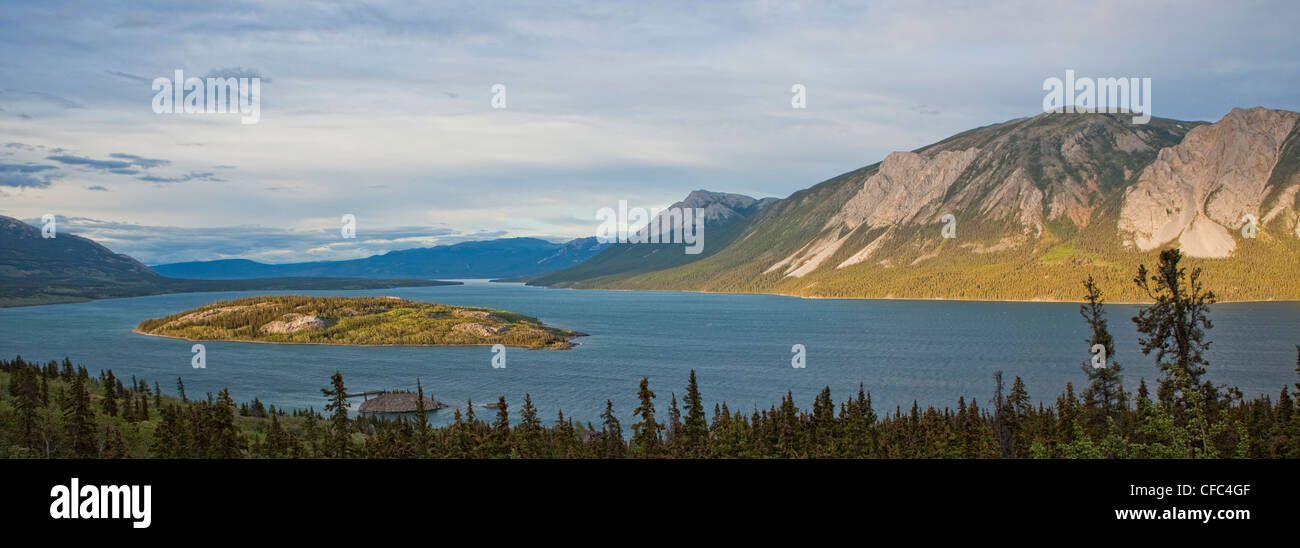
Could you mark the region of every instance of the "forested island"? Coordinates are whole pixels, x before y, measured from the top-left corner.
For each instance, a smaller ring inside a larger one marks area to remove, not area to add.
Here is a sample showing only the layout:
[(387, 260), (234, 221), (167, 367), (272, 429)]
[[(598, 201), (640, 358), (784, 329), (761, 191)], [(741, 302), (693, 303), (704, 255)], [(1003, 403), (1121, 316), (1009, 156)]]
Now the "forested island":
[(546, 326), (536, 318), (501, 310), (457, 306), (408, 300), (395, 297), (319, 297), (290, 295), (286, 296), (263, 296), (221, 301), (161, 318), (145, 320), (135, 329), (138, 333), (197, 341), (210, 340), (300, 344), (443, 346), (454, 345), (501, 345), (543, 349), (565, 349), (573, 346), (572, 340), (583, 333)]
[[(1049, 403), (1036, 405), (1018, 377), (1007, 387), (998, 373), (988, 399), (958, 397), (955, 408), (911, 405), (909, 409), (877, 410), (865, 385), (836, 403), (828, 387), (817, 395), (810, 410), (798, 408), (789, 392), (767, 409), (731, 409), (722, 401), (708, 413), (694, 370), (690, 371), (680, 404), (673, 395), (665, 405), (644, 377), (636, 391), (638, 402), (626, 426), (609, 399), (597, 423), (576, 421), (559, 410), (553, 422), (543, 421), (528, 394), (515, 412), (503, 396), (496, 399), (493, 418), (480, 418), (472, 401), (454, 411), (451, 425), (434, 428), (427, 419), (431, 399), (416, 380), (415, 413), (395, 415), (354, 415), (342, 374), (336, 372), (322, 390), (323, 411), (278, 409), (257, 400), (237, 405), (227, 390), (191, 399), (179, 377), (173, 395), (165, 395), (157, 382), (121, 379), (110, 370), (94, 375), (67, 359), (40, 364), (19, 358), (0, 362), (0, 458), (1300, 458), (1300, 405), (1287, 386), (1276, 397), (1244, 398), (1238, 390), (1205, 380), (1210, 324), (1207, 313), (1215, 295), (1203, 286), (1199, 271), (1185, 272), (1178, 250), (1166, 250), (1155, 270), (1139, 269), (1133, 281), (1153, 301), (1133, 318), (1153, 385), (1140, 374), (1134, 390), (1113, 360), (1081, 364), (1079, 392), (1071, 382)], [(1114, 344), (1097, 284), (1085, 280), (1081, 350), (1099, 345), (1112, 357)], [(200, 311), (255, 304), (255, 298), (203, 307)], [(277, 310), (240, 309), (274, 322)]]

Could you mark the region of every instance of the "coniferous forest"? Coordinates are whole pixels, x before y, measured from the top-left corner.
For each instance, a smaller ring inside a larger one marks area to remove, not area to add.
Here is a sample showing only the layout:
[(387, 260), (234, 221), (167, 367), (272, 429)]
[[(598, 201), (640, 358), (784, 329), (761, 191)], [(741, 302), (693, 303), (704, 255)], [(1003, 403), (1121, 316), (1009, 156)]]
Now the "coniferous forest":
[(827, 387), (816, 396), (811, 409), (798, 409), (789, 393), (768, 409), (732, 410), (723, 402), (707, 410), (693, 370), (688, 374), (682, 401), (658, 397), (648, 378), (639, 382), (636, 408), (622, 418), (609, 399), (597, 423), (576, 421), (560, 412), (553, 418), (541, 418), (529, 395), (519, 402), (496, 401), (495, 409), (457, 408), (450, 426), (430, 426), (419, 382), (416, 413), (396, 416), (354, 416), (343, 376), (337, 372), (322, 389), (323, 411), (280, 409), (257, 400), (237, 404), (226, 390), (202, 396), (187, 394), (180, 377), (164, 396), (160, 382), (118, 377), (110, 370), (95, 373), (66, 359), (42, 364), (18, 358), (0, 362), (0, 456), (16, 458), (1300, 458), (1300, 351), (1297, 345), (1297, 382), (1276, 395), (1247, 399), (1236, 388), (1212, 384), (1206, 377), (1213, 367), (1204, 354), (1211, 342), (1213, 291), (1202, 284), (1200, 269), (1185, 270), (1178, 250), (1166, 250), (1154, 268), (1139, 267), (1132, 282), (1150, 300), (1132, 320), (1149, 363), (1125, 369), (1107, 358), (1115, 353), (1101, 290), (1091, 278), (1082, 282), (1081, 331), (1098, 358), (1082, 365), (1079, 388), (1070, 383), (1052, 398), (1036, 404), (1020, 379), (995, 376), (987, 397), (959, 397), (953, 407), (874, 409), (868, 385), (836, 399)]

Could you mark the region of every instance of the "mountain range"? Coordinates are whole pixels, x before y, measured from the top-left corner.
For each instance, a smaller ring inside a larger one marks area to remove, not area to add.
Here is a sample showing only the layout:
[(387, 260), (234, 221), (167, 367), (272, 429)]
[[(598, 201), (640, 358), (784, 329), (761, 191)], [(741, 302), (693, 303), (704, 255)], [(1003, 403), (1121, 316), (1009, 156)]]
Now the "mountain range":
[(685, 256), (680, 245), (615, 244), (583, 264), (529, 280), (532, 284), (567, 287), (776, 293), (814, 297), (852, 297), (1046, 300), (1079, 300), (1082, 280), (1092, 274), (1111, 300), (1144, 301), (1132, 281), (1137, 264), (1153, 264), (1161, 248), (1181, 247), (1191, 268), (1203, 267), (1205, 282), (1225, 300), (1300, 299), (1300, 216), (1295, 199), (1300, 187), (1300, 113), (1258, 108), (1235, 109), (1214, 124), (1153, 118), (1146, 124), (1133, 124), (1129, 113), (1047, 113), (970, 130), (916, 150), (889, 154), (883, 161), (834, 177), (780, 200), (759, 201), (731, 194), (696, 192), (691, 197), (751, 205), (707, 228), (705, 253)]
[(0, 306), (15, 306), (84, 301), (92, 299), (186, 292), (260, 290), (361, 289), (440, 285), (455, 283), (424, 279), (288, 278), (227, 281), (185, 280), (162, 276), (129, 256), (116, 253), (89, 239), (59, 231), (51, 238), (44, 238), (40, 229), (12, 217), (0, 216)]
[(591, 236), (562, 243), (555, 243), (535, 238), (506, 238), (391, 251), (384, 254), (353, 260), (269, 264), (242, 259), (173, 263), (153, 266), (153, 270), (161, 275), (189, 279), (232, 279), (292, 277), (421, 278), (508, 278), (530, 276), (579, 264), (608, 247)]
[[(756, 199), (745, 195), (695, 190), (683, 200), (666, 209), (688, 208), (702, 210), (702, 218), (706, 229), (704, 236), (705, 244), (700, 254), (686, 254), (680, 244), (647, 243), (639, 244), (607, 244), (608, 248), (574, 267), (530, 278), (528, 282), (535, 285), (560, 284), (573, 278), (586, 279), (616, 276), (621, 277), (667, 269), (693, 262), (726, 247), (739, 235), (753, 216), (778, 199), (774, 198)], [(665, 236), (661, 241), (670, 240)]]

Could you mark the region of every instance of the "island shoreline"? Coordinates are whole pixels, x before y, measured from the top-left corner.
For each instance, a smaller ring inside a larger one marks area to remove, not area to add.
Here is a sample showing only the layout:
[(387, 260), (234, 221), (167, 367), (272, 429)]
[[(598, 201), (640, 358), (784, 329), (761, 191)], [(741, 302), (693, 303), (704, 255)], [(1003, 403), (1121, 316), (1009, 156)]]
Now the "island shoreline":
[[(541, 347), (541, 348), (526, 347), (522, 344), (508, 344), (504, 343), (482, 344), (362, 344), (340, 343), (283, 343), (276, 340), (213, 339), (189, 339), (173, 335), (161, 335), (150, 332), (141, 331), (133, 327), (132, 332), (137, 335), (152, 336), (162, 339), (185, 340), (192, 343), (241, 343), (264, 344), (313, 345), (313, 347), (372, 347), (376, 348), (389, 347), (424, 348), (457, 348), (480, 347), (494, 347), (499, 344), (507, 348), (522, 348), (526, 351), (566, 351), (570, 348), (581, 347), (580, 343), (569, 341), (572, 347), (564, 348)], [(573, 338), (580, 336), (592, 336), (583, 332), (574, 331), (578, 333)]]
[[(352, 347), (380, 347), (445, 348), (466, 347), (492, 347), (499, 344), (509, 348), (520, 348), (530, 350), (567, 350), (582, 344), (569, 340), (572, 346), (565, 348), (544, 347), (536, 348), (522, 345), (501, 343), (484, 344), (362, 344), (340, 343), (262, 341), (238, 339), (193, 339), (177, 336), (149, 333), (133, 328), (131, 332), (139, 335), (194, 342), (231, 342), (276, 345), (306, 345)], [(575, 338), (589, 336), (589, 334), (576, 332)]]

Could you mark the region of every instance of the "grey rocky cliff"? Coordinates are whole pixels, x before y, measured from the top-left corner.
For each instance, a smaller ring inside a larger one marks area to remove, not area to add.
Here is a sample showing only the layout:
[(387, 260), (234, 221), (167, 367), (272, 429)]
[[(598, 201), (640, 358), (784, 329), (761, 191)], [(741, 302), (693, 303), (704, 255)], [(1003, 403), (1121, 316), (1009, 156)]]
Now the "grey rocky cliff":
[[(1125, 192), (1118, 228), (1130, 238), (1125, 243), (1145, 252), (1175, 241), (1189, 256), (1214, 258), (1229, 257), (1234, 250), (1246, 215), (1269, 220), (1292, 209), (1297, 181), (1293, 178), (1283, 183), (1289, 188), (1275, 189), (1269, 186), (1273, 171), (1281, 158), (1286, 140), (1296, 129), (1300, 113), (1257, 108), (1235, 109), (1218, 122), (1191, 130), (1181, 144), (1161, 150), (1155, 161), (1142, 172), (1136, 184)], [(1270, 194), (1278, 195), (1271, 204), (1263, 203)]]

